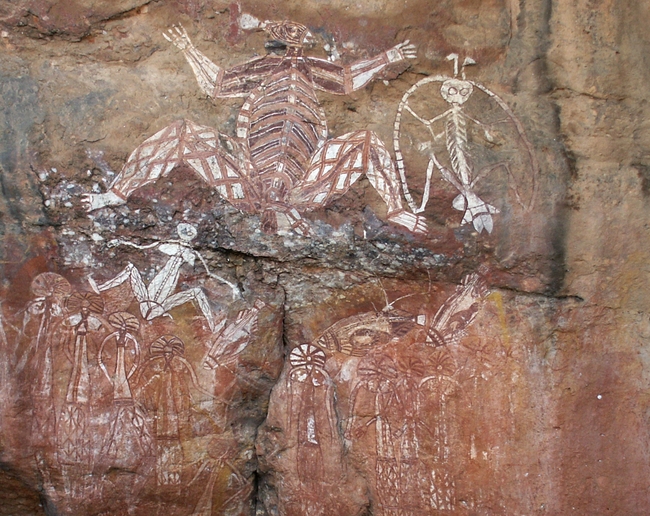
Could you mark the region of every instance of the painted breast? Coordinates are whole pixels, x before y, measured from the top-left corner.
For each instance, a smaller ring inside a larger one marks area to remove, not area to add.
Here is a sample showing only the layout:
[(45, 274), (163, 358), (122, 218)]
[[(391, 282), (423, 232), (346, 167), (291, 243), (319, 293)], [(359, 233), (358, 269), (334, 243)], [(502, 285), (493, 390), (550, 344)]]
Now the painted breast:
[(325, 117), (314, 90), (309, 69), (302, 58), (284, 57), (280, 62), (276, 70), (262, 85), (252, 92), (240, 112), (237, 131), (238, 136), (247, 138), (252, 162), (258, 179), (262, 182), (265, 195), (270, 201), (282, 201), (290, 188), (304, 176), (304, 172), (314, 152), (327, 137), (327, 127)]

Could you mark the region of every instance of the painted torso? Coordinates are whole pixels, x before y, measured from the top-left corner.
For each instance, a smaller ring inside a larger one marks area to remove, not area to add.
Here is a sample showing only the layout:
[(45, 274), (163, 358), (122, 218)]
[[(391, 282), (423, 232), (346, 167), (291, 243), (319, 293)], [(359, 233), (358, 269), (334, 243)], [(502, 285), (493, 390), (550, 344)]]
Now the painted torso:
[(253, 90), (242, 107), (238, 120), (237, 135), (247, 143), (255, 175), (262, 184), (263, 198), (269, 202), (282, 202), (291, 188), (303, 177), (314, 151), (326, 140), (328, 131), (324, 113), (317, 99), (309, 66), (299, 49), (290, 49), (283, 57), (270, 56), (265, 58), (277, 63), (272, 73), (263, 83)]

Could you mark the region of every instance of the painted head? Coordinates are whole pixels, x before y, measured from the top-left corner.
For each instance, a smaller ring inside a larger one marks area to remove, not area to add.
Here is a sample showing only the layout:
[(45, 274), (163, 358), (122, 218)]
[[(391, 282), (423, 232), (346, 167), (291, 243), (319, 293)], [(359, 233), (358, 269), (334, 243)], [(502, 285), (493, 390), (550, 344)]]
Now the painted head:
[(313, 45), (315, 41), (313, 36), (306, 26), (296, 22), (286, 20), (282, 21), (265, 21), (260, 26), (272, 39), (281, 43), (289, 47), (303, 47)]
[(324, 385), (328, 380), (328, 376), (324, 368), (326, 360), (326, 355), (321, 349), (311, 344), (302, 344), (291, 351), (289, 358), (292, 369), (290, 376), (290, 381), (297, 381), (301, 383), (307, 383), (316, 386)]
[(177, 228), (177, 233), (181, 240), (188, 242), (194, 239), (197, 235), (197, 229), (193, 225), (185, 223), (180, 223)]
[(441, 87), (441, 95), (444, 100), (451, 104), (462, 105), (468, 100), (473, 91), (473, 85), (468, 81), (454, 78), (452, 79), (445, 80)]
[(150, 352), (152, 357), (163, 357), (165, 362), (165, 367), (168, 367), (174, 357), (178, 356), (182, 357), (184, 354), (184, 344), (181, 339), (173, 335), (167, 335), (159, 336), (151, 345)]

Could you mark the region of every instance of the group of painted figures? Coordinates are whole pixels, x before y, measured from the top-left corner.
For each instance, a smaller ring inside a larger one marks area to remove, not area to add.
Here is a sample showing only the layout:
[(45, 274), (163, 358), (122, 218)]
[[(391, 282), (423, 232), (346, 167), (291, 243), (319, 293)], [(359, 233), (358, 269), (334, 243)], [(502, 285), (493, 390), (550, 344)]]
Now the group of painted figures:
[[(414, 85), (405, 95), (399, 107), (394, 136), (397, 168), (388, 150), (376, 133), (368, 130), (357, 130), (340, 136), (330, 137), (324, 112), (315, 91), (344, 95), (363, 88), (392, 64), (416, 58), (416, 47), (407, 40), (371, 59), (363, 59), (346, 66), (304, 54), (304, 49), (314, 44), (314, 39), (307, 27), (296, 22), (282, 21), (259, 24), (277, 46), (285, 47), (284, 55), (269, 54), (229, 69), (220, 68), (193, 45), (184, 28), (176, 26), (163, 35), (181, 51), (192, 68), (202, 92), (213, 99), (232, 97), (246, 98), (238, 115), (235, 138), (188, 120), (182, 120), (162, 129), (139, 145), (131, 154), (107, 192), (87, 194), (84, 201), (89, 211), (124, 203), (134, 191), (167, 175), (180, 164), (186, 164), (224, 199), (240, 210), (260, 215), (262, 230), (272, 233), (285, 226), (304, 236), (313, 235), (313, 230), (300, 214), (324, 207), (345, 194), (360, 177), (365, 176), (386, 204), (388, 220), (416, 234), (426, 234), (427, 226), (422, 215), (431, 194), (431, 181), (434, 167), (458, 192), (452, 207), (464, 212), (461, 225), (472, 223), (477, 232), (493, 232), (492, 216), (500, 210), (481, 199), (476, 192), (477, 184), (489, 173), (500, 172), (523, 210), (529, 209), (534, 199), (537, 167), (534, 154), (520, 123), (504, 101), (489, 89), (465, 77), (465, 66), (476, 62), (466, 57), (459, 77), (458, 54), (449, 55), (455, 64), (454, 77), (441, 76), (429, 77)], [(401, 125), (405, 110), (426, 127), (433, 139), (421, 148), (427, 151), (429, 163), (420, 206), (416, 205), (407, 184), (405, 157), (400, 147)], [(508, 160), (494, 162), (475, 171), (468, 122), (483, 129), (488, 144), (494, 146), (493, 132), (503, 132), (510, 127), (516, 145), (527, 155), (521, 171), (515, 172)], [(417, 112), (412, 105), (415, 91), (431, 82), (441, 83), (440, 94), (449, 107), (442, 113), (431, 117)], [(481, 91), (501, 110), (500, 118), (483, 123), (464, 111), (474, 89)], [(443, 159), (432, 144), (444, 136), (447, 158)], [(442, 132), (436, 133), (436, 124), (443, 124)], [(522, 192), (525, 183), (529, 191), (527, 195)], [(403, 206), (404, 195), (410, 210)]]
[[(192, 514), (210, 514), (214, 476), (220, 471), (230, 475), (232, 504), (246, 503), (250, 488), (229, 461), (236, 452), (214, 457), (206, 453), (187, 458), (184, 443), (211, 435), (223, 441), (227, 429), (229, 396), (237, 384), (236, 361), (256, 333), (258, 317), (265, 304), (259, 300), (229, 321), (224, 314), (215, 317), (204, 291), (197, 288), (174, 293), (181, 263), (190, 261), (189, 247), (167, 242), (167, 253), (172, 257), (146, 288), (140, 288), (143, 278), (131, 263), (118, 277), (99, 286), (91, 279), (87, 288), (75, 290), (67, 279), (56, 273), (47, 272), (37, 275), (31, 285), (32, 299), (25, 309), (22, 324), (15, 328), (16, 372), (26, 380), (31, 417), (30, 442), (47, 494), (58, 500), (95, 501), (104, 494), (95, 492), (98, 487), (118, 489), (114, 482), (127, 484), (125, 495), (129, 500), (149, 483), (147, 489), (179, 491), (193, 472), (206, 486)], [(201, 314), (197, 338), (183, 339), (168, 331), (178, 328), (168, 311), (190, 300)], [(63, 493), (55, 491), (52, 471), (58, 471), (64, 483)], [(128, 480), (107, 480), (110, 471), (128, 472)], [(131, 293), (112, 291), (129, 278)], [(219, 368), (229, 370), (229, 381), (216, 374)], [(91, 472), (103, 481), (90, 485)], [(199, 370), (197, 364), (196, 356), (202, 356)], [(231, 448), (237, 443), (231, 435)], [(131, 305), (140, 307), (134, 314)]]
[(282, 388), (289, 392), (286, 427), (299, 484), (288, 494), (287, 515), (309, 514), (313, 516), (348, 513), (350, 508), (340, 507), (328, 489), (346, 475), (346, 461), (356, 454), (372, 494), (374, 515), (383, 516), (416, 516), (453, 511), (456, 506), (455, 490), (450, 453), (451, 446), (448, 429), (447, 398), (455, 389), (456, 365), (453, 352), (478, 313), (480, 300), (486, 295), (486, 286), (478, 275), (467, 276), (434, 314), (415, 315), (393, 309), (359, 314), (337, 322), (313, 342), (295, 347), (290, 354), (287, 374)]
[[(192, 515), (238, 512), (248, 503), (253, 485), (232, 465), (239, 453), (235, 438), (228, 430), (228, 398), (238, 389), (237, 358), (258, 334), (258, 316), (267, 306), (259, 300), (228, 323), (224, 317), (210, 319), (198, 295), (192, 298), (203, 338), (187, 342), (166, 330), (177, 326), (173, 319), (154, 316), (131, 283), (131, 295), (111, 291), (123, 282), (105, 282), (102, 288), (75, 290), (64, 276), (48, 272), (37, 275), (31, 285), (32, 299), (25, 308), (22, 326), (16, 328), (16, 372), (25, 378), (31, 416), (30, 444), (47, 493), (54, 499), (95, 500), (122, 487), (126, 501), (137, 504), (138, 492), (175, 493), (199, 481), (206, 485), (192, 501)], [(475, 318), (487, 288), (478, 275), (467, 276), (436, 312), (413, 314), (393, 309), (354, 315), (332, 325), (314, 341), (296, 346), (289, 354), (286, 371), (277, 388), (285, 413), (284, 432), (298, 484), (288, 490), (285, 514), (325, 515), (334, 510), (326, 489), (345, 474), (345, 454), (367, 454), (365, 475), (374, 498), (374, 514), (385, 516), (425, 515), (434, 510), (453, 510), (455, 502), (454, 479), (449, 467), (450, 447), (447, 429), (447, 397), (454, 389), (456, 367), (452, 353)], [(212, 505), (216, 478), (229, 475), (224, 504), (217, 508)], [(211, 375), (218, 367), (230, 370), (231, 383)], [(56, 492), (53, 470), (64, 480), (64, 492)], [(121, 486), (116, 470), (129, 473)], [(206, 438), (218, 441), (205, 450)], [(194, 439), (202, 449), (191, 452)]]
[[(395, 161), (377, 134), (363, 129), (332, 138), (315, 91), (344, 95), (364, 87), (391, 64), (416, 57), (415, 46), (406, 41), (377, 56), (347, 65), (304, 55), (314, 38), (304, 25), (286, 21), (260, 24), (272, 39), (285, 48), (284, 55), (269, 54), (224, 71), (193, 46), (183, 27), (175, 27), (164, 36), (184, 53), (203, 92), (211, 98), (245, 97), (238, 117), (235, 138), (185, 119), (165, 127), (136, 147), (106, 193), (85, 195), (88, 211), (125, 203), (133, 192), (169, 174), (183, 163), (237, 209), (260, 216), (261, 228), (268, 233), (287, 228), (307, 237), (314, 231), (301, 214), (324, 207), (344, 194), (364, 175), (386, 204), (388, 221), (418, 235), (428, 232), (423, 213), (430, 196), (434, 169), (459, 192), (452, 206), (464, 212), (461, 224), (472, 224), (476, 232), (492, 232), (498, 208), (478, 196), (477, 183), (498, 168), (509, 181), (516, 176), (508, 161), (495, 162), (476, 170), (468, 124), (481, 128), (487, 142), (494, 142), (493, 133), (508, 126), (527, 153), (528, 195), (517, 183), (507, 186), (525, 211), (534, 201), (536, 162), (518, 119), (496, 94), (465, 76), (466, 59), (462, 67), (454, 54), (454, 76), (432, 76), (413, 86), (402, 98), (395, 127)], [(62, 275), (43, 272), (31, 283), (32, 296), (16, 338), (17, 370), (28, 379), (32, 418), (32, 445), (47, 487), (49, 466), (56, 462), (65, 482), (66, 495), (83, 499), (90, 473), (110, 474), (113, 470), (139, 472), (128, 488), (132, 494), (149, 482), (162, 491), (203, 481), (206, 486), (191, 514), (211, 514), (215, 476), (228, 474), (230, 489), (221, 510), (246, 498), (252, 488), (229, 461), (228, 453), (187, 457), (185, 441), (210, 435), (227, 436), (227, 393), (238, 381), (234, 374), (230, 385), (210, 381), (209, 370), (232, 367), (256, 333), (258, 314), (266, 306), (259, 300), (230, 321), (215, 312), (202, 286), (177, 289), (182, 267), (201, 263), (206, 277), (225, 285), (234, 300), (242, 298), (238, 286), (215, 274), (191, 243), (197, 233), (193, 225), (179, 224), (178, 238), (141, 245), (119, 239), (108, 244), (161, 253), (168, 258), (147, 285), (141, 271), (130, 262), (114, 278), (98, 282), (90, 275), (87, 290), (75, 290)], [(454, 366), (448, 347), (456, 345), (476, 315), (485, 288), (478, 276), (469, 276), (433, 317), (385, 311), (357, 315), (334, 324), (313, 342), (299, 345), (290, 352), (283, 386), (288, 391), (286, 430), (299, 484), (288, 500), (287, 513), (316, 515), (329, 513), (324, 503), (328, 481), (342, 476), (344, 450), (373, 449), (366, 472), (375, 501), (374, 514), (385, 516), (416, 515), (454, 509), (454, 483), (447, 469), (446, 395), (452, 390)], [(405, 112), (427, 128), (431, 141), (422, 147), (429, 162), (419, 207), (408, 188), (405, 153), (400, 145)], [(169, 312), (191, 303), (199, 316), (204, 345), (161, 329), (176, 327)], [(436, 82), (447, 108), (441, 113), (423, 114), (413, 107), (418, 88)], [(463, 109), (475, 89), (480, 91), (505, 115), (487, 122), (478, 121)], [(130, 293), (116, 310), (115, 291)], [(433, 143), (444, 137), (444, 159)], [(422, 413), (432, 420), (423, 425)]]

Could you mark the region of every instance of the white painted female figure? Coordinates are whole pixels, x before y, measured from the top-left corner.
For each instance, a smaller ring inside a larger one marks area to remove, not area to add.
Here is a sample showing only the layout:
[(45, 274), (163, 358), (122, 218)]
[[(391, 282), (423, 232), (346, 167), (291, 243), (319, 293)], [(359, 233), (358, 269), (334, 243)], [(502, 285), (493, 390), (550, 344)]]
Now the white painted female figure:
[(29, 382), (33, 413), (31, 433), (32, 442), (36, 447), (47, 446), (54, 432), (55, 426), (53, 391), (54, 358), (52, 349), (55, 341), (59, 336), (57, 330), (64, 313), (64, 301), (72, 290), (68, 281), (57, 273), (45, 272), (35, 277), (31, 284), (31, 292), (36, 297), (28, 304), (23, 327), (23, 333), (32, 316), (39, 316), (36, 337), (31, 339), (26, 350), (17, 365), (17, 371), (25, 370)]
[(336, 435), (336, 422), (333, 405), (333, 382), (324, 368), (326, 360), (325, 353), (319, 348), (311, 344), (302, 344), (291, 351), (289, 358), (291, 369), (289, 376), (290, 403), (289, 408), (290, 435), (297, 440), (296, 464), (299, 478), (304, 484), (315, 486), (325, 481), (326, 467), (323, 459), (335, 460), (331, 453), (331, 446)]
[(183, 429), (187, 429), (192, 397), (190, 386), (196, 392), (207, 398), (214, 397), (199, 385), (194, 369), (185, 357), (185, 345), (181, 339), (173, 335), (162, 335), (151, 344), (149, 357), (141, 366), (135, 375), (133, 384), (138, 390), (146, 408), (154, 414), (154, 433), (156, 453), (156, 474), (158, 486), (180, 486), (183, 463), (183, 453), (181, 445), (181, 436)]
[(65, 322), (74, 328), (71, 338), (73, 349), (71, 357), (72, 367), (65, 398), (57, 424), (58, 460), (63, 467), (63, 475), (66, 483), (65, 488), (68, 495), (72, 494), (83, 499), (88, 486), (87, 481), (92, 468), (93, 454), (91, 442), (92, 433), (89, 428), (89, 406), (92, 386), (91, 382), (88, 353), (90, 332), (98, 330), (102, 324), (100, 318), (105, 304), (100, 296), (91, 292), (74, 292), (68, 299), (66, 305), (68, 312), (72, 314)]
[(143, 317), (148, 320), (164, 315), (168, 315), (169, 310), (194, 300), (205, 317), (211, 330), (215, 329), (214, 317), (207, 298), (202, 289), (198, 287), (193, 288), (173, 294), (178, 282), (182, 265), (186, 263), (193, 266), (197, 257), (201, 262), (208, 275), (228, 285), (232, 290), (234, 299), (240, 294), (237, 287), (223, 278), (211, 273), (204, 259), (189, 243), (197, 236), (197, 229), (190, 224), (180, 223), (176, 229), (180, 240), (172, 240), (154, 243), (142, 246), (128, 241), (116, 240), (108, 244), (114, 246), (123, 245), (145, 250), (154, 248), (170, 257), (163, 267), (150, 282), (149, 286), (145, 286), (141, 273), (130, 261), (123, 271), (111, 280), (99, 285), (89, 276), (89, 281), (93, 289), (98, 293), (115, 287), (129, 280), (134, 295), (140, 304), (140, 310)]
[[(110, 411), (110, 428), (106, 435), (99, 460), (105, 469), (119, 468), (133, 472), (147, 467), (153, 455), (153, 443), (150, 429), (146, 419), (146, 415), (140, 405), (135, 402), (129, 382), (136, 370), (140, 360), (140, 345), (133, 334), (139, 329), (139, 323), (136, 317), (126, 312), (116, 312), (107, 317), (109, 324), (116, 329), (103, 340), (98, 353), (98, 362), (106, 377), (113, 387), (113, 401)], [(113, 373), (109, 373), (107, 351), (110, 343), (114, 343), (114, 352), (111, 362)]]

